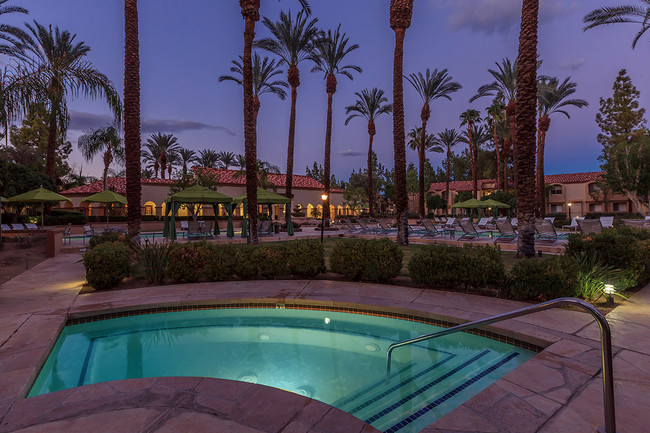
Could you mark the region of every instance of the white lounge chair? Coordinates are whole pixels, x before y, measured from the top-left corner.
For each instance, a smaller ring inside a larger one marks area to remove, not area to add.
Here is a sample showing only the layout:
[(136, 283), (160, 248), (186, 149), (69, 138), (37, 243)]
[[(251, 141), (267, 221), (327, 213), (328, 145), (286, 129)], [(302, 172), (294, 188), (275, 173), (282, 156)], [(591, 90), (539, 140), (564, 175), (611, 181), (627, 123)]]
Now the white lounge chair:
[(26, 230), (25, 226), (21, 223), (13, 223), (15, 224), (11, 224), (12, 230), (17, 231), (24, 231)]
[(583, 217), (573, 217), (571, 223), (568, 225), (564, 225), (562, 226), (562, 230), (568, 229), (570, 231), (577, 232), (578, 230), (578, 220), (582, 220), (585, 218)]
[(26, 223), (25, 226), (27, 230), (38, 230), (38, 226), (36, 224), (32, 223)]
[(603, 228), (608, 228), (613, 227), (614, 217), (612, 216), (608, 216), (604, 217), (600, 217), (600, 222)]

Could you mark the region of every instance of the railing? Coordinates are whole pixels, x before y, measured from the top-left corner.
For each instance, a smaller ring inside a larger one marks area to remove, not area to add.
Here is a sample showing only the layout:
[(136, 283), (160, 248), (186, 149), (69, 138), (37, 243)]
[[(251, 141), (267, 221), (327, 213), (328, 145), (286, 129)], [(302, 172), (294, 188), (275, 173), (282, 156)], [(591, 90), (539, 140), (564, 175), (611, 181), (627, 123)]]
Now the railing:
[(486, 325), (562, 306), (570, 305), (579, 307), (590, 313), (598, 323), (600, 331), (603, 384), (604, 412), (605, 424), (604, 431), (601, 427), (598, 432), (611, 433), (616, 433), (615, 411), (611, 339), (611, 331), (608, 323), (603, 315), (591, 304), (576, 298), (559, 298), (553, 300), (505, 313), (455, 326), (433, 333), (406, 340), (390, 345), (387, 351), (386, 368), (386, 378), (388, 382), (390, 375), (390, 368), (392, 351), (400, 347), (458, 332), (477, 328)]

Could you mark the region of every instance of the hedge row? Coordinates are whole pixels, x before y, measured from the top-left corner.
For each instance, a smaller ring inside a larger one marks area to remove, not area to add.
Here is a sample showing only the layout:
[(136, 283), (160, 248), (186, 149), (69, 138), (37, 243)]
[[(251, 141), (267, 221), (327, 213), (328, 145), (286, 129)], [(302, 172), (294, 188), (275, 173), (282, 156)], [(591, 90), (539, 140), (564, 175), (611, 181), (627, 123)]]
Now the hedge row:
[(330, 259), (330, 266), (332, 271), (354, 280), (360, 280), (365, 279), (377, 282), (384, 282), (399, 275), (402, 267), (403, 253), (397, 244), (385, 238), (378, 240), (350, 239), (338, 241), (334, 247)]

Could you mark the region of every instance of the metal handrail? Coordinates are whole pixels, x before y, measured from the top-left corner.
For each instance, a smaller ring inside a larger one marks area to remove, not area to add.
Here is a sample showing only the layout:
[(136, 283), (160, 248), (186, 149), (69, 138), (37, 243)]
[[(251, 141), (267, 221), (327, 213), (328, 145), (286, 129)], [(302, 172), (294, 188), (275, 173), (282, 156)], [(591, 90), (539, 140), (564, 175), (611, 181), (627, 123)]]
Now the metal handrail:
[[(386, 381), (389, 381), (390, 373), (391, 356), (393, 349), (457, 332), (473, 329), (482, 326), (562, 306), (570, 305), (579, 307), (590, 313), (598, 323), (600, 330), (601, 352), (603, 379), (604, 414), (605, 422), (604, 433), (616, 433), (612, 351), (611, 342), (611, 331), (608, 323), (604, 316), (592, 305), (582, 300), (568, 297), (557, 299), (482, 319), (455, 326), (433, 333), (424, 335), (392, 344), (388, 347), (386, 362)], [(602, 427), (598, 432), (603, 432)]]

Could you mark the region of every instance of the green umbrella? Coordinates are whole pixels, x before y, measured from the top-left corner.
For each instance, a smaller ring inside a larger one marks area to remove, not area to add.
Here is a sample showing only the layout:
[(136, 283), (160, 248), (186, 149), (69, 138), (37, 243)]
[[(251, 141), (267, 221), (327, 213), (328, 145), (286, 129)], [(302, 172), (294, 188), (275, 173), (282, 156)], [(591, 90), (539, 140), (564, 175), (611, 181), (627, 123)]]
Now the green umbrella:
[[(285, 196), (277, 194), (267, 190), (258, 187), (257, 192), (257, 205), (266, 204), (291, 204), (291, 199)], [(294, 232), (290, 212), (287, 219), (287, 231), (288, 235), (293, 236)], [(246, 206), (247, 202), (246, 194), (244, 194), (234, 198), (233, 201), (236, 204), (244, 203)], [(242, 238), (244, 235), (242, 231)]]
[[(104, 204), (114, 203), (127, 204), (127, 198), (115, 192), (109, 190), (105, 190), (101, 192), (93, 195), (92, 195), (81, 201), (83, 203), (106, 203)], [(109, 215), (107, 209), (106, 214), (106, 218), (107, 229), (109, 222)]]
[(484, 204), (483, 208), (484, 207), (495, 208), (510, 208), (510, 205), (500, 202), (496, 201), (492, 199), (487, 200), (480, 202)]
[(482, 202), (475, 198), (474, 198), (461, 202), (456, 203), (450, 207), (455, 208), (467, 208), (474, 209), (482, 207), (490, 207), (488, 206), (482, 206)]
[[(66, 197), (52, 191), (45, 189), (41, 187), (27, 192), (22, 194), (17, 195), (6, 200), (8, 202), (16, 202), (39, 203), (43, 203), (43, 208), (45, 202), (49, 202), (72, 201)], [(41, 221), (43, 227), (44, 225), (43, 211)]]

